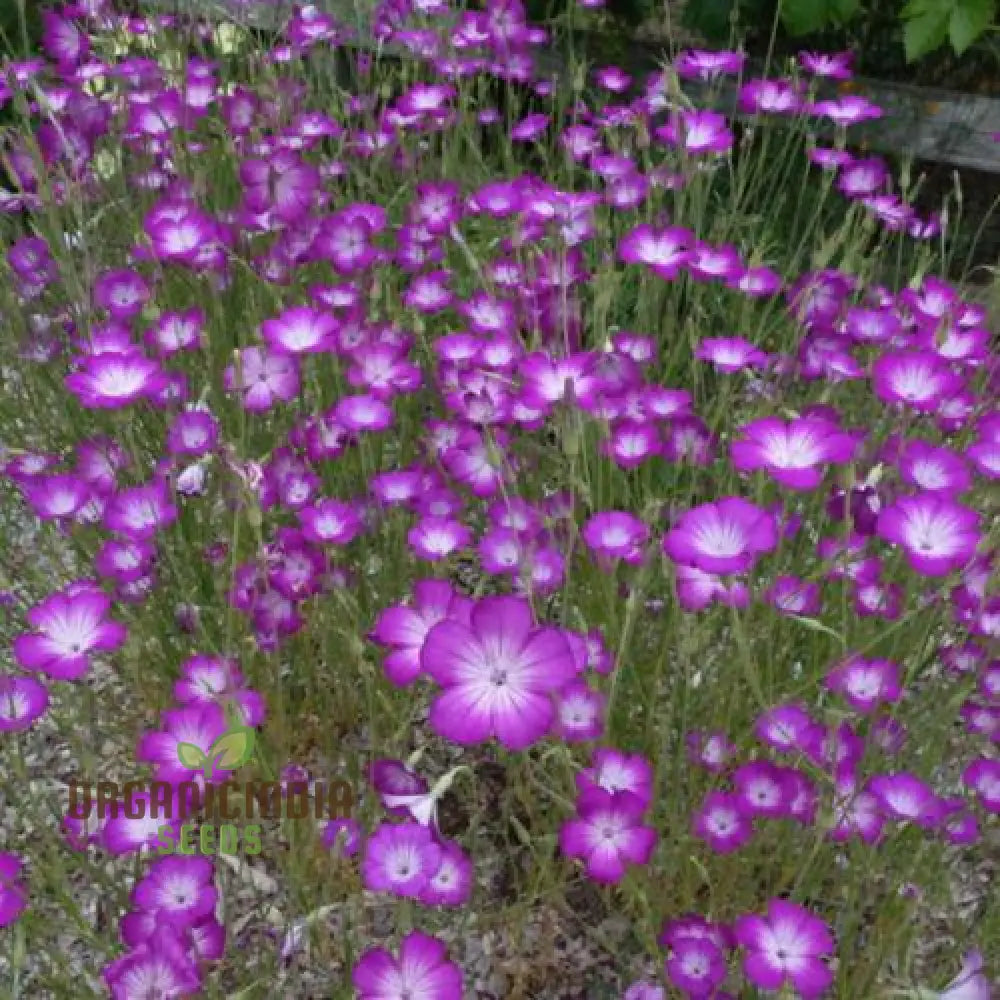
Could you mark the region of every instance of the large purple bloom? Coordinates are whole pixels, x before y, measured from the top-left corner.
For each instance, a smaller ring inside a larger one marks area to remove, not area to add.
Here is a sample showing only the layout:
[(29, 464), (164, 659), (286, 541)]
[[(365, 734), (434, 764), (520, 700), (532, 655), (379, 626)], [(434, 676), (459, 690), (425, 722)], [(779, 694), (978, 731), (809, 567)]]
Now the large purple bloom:
[(501, 596), (484, 598), (472, 611), (468, 623), (450, 618), (435, 625), (426, 636), (420, 655), (422, 670), (446, 689), (431, 705), (430, 723), (440, 735), (462, 744), (481, 743), (493, 737), (510, 750), (525, 749), (547, 733), (553, 721), (555, 709), (551, 695), (577, 674), (570, 644), (560, 629), (535, 626), (529, 602), (522, 598)]
[(412, 931), (402, 939), (398, 960), (384, 948), (372, 948), (365, 952), (354, 968), (352, 978), (359, 1000), (453, 1000), (462, 1000), (462, 977), (459, 968), (447, 959), (446, 947), (440, 940), (417, 931)]
[(879, 513), (876, 530), (880, 537), (903, 548), (913, 569), (924, 576), (939, 577), (963, 567), (971, 560), (980, 541), (979, 525), (980, 517), (978, 513), (937, 492), (924, 492), (914, 496), (902, 497)]
[(834, 977), (822, 959), (834, 952), (834, 942), (826, 925), (799, 905), (785, 900), (772, 899), (765, 916), (742, 916), (735, 921), (734, 930), (737, 941), (745, 949), (744, 970), (747, 977), (754, 985), (776, 992), (789, 982), (803, 998), (819, 997), (829, 986)]
[(777, 523), (772, 514), (741, 498), (732, 497), (699, 506), (686, 512), (663, 540), (663, 551), (676, 562), (695, 567), (709, 573), (725, 574), (746, 572), (751, 569), (757, 554), (775, 549), (778, 539)]
[(90, 654), (97, 652), (113, 652), (124, 643), (127, 633), (123, 624), (105, 619), (112, 603), (106, 594), (96, 589), (87, 588), (72, 594), (64, 592), (52, 594), (28, 613), (27, 618), (36, 631), (19, 635), (14, 639), (13, 650), (16, 661), (27, 669), (40, 671), (60, 680), (76, 680), (88, 670)]
[(741, 428), (742, 439), (731, 444), (733, 466), (742, 471), (763, 469), (780, 484), (794, 490), (814, 490), (822, 481), (827, 466), (832, 463), (842, 463), (850, 461), (856, 449), (857, 438), (824, 419), (803, 418), (788, 422), (772, 416), (750, 422)]

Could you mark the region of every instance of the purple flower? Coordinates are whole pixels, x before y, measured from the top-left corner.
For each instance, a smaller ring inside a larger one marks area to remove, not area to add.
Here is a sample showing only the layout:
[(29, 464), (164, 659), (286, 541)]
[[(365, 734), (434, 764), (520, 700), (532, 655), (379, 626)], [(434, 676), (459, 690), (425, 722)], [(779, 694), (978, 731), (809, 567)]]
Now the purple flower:
[(388, 892), (404, 898), (416, 898), (426, 887), (440, 866), (443, 855), (442, 847), (435, 839), (429, 827), (417, 822), (405, 822), (397, 824), (382, 823), (366, 842), (361, 872), (365, 887), (372, 891)]
[(257, 347), (248, 347), (239, 352), (238, 361), (224, 370), (224, 383), (227, 390), (242, 392), (243, 406), (249, 412), (264, 412), (273, 407), (276, 402), (289, 402), (298, 395), (300, 384), (299, 368), (295, 357), (286, 353), (269, 352)]
[(844, 81), (851, 79), (854, 53), (850, 52), (833, 53), (811, 52), (800, 52), (797, 57), (797, 61), (803, 70), (817, 77)]
[(334, 499), (324, 498), (298, 510), (297, 515), (302, 526), (303, 535), (308, 541), (322, 545), (347, 545), (364, 531), (364, 524), (356, 505)]
[(621, 511), (607, 511), (595, 515), (586, 522), (581, 532), (584, 542), (598, 557), (609, 560), (621, 559), (628, 563), (637, 564), (641, 561), (643, 548), (649, 537), (649, 530), (646, 524), (630, 513)]
[(672, 280), (678, 276), (681, 268), (691, 258), (689, 249), (693, 242), (693, 234), (688, 230), (675, 227), (661, 230), (644, 223), (639, 225), (624, 236), (618, 247), (618, 256), (628, 263), (640, 263), (646, 265), (658, 276), (666, 280)]
[(275, 351), (292, 354), (320, 353), (331, 349), (338, 322), (332, 314), (307, 306), (295, 306), (284, 310), (278, 317), (264, 321), (261, 326), (261, 334), (268, 346)]
[(651, 804), (653, 795), (653, 768), (645, 758), (637, 754), (627, 754), (612, 748), (603, 747), (594, 750), (589, 767), (578, 772), (575, 779), (578, 792), (582, 794), (597, 787), (611, 793), (626, 791), (641, 801), (645, 810)]
[(960, 970), (954, 978), (942, 991), (923, 994), (936, 1000), (992, 1000), (993, 990), (990, 982), (985, 974), (982, 954), (977, 949), (967, 953), (963, 958)]
[(364, 953), (353, 969), (352, 982), (358, 993), (358, 1000), (425, 1000), (462, 1000), (462, 976), (458, 966), (448, 960), (445, 944), (435, 938), (413, 930), (401, 940), (398, 960), (384, 948), (372, 948)]
[(924, 492), (914, 496), (902, 497), (879, 513), (876, 528), (877, 535), (889, 542), (902, 547), (912, 568), (922, 576), (937, 577), (944, 576), (965, 566), (973, 557), (980, 541), (980, 514), (937, 492)]
[(904, 481), (922, 491), (947, 494), (954, 498), (967, 491), (972, 486), (972, 477), (967, 465), (959, 455), (945, 447), (934, 446), (923, 440), (911, 440), (905, 445), (898, 461), (900, 474)]
[(383, 664), (387, 677), (395, 684), (403, 686), (413, 682), (420, 673), (420, 652), (427, 635), (433, 626), (448, 618), (467, 621), (473, 605), (471, 601), (457, 594), (446, 580), (421, 580), (413, 585), (413, 601), (408, 605), (394, 605), (382, 611), (368, 636), (371, 640), (392, 650), (384, 657)]
[(778, 991), (786, 984), (793, 986), (803, 998), (820, 997), (832, 983), (833, 975), (823, 960), (834, 953), (834, 942), (826, 924), (799, 905), (786, 900), (772, 899), (764, 916), (741, 916), (735, 921), (734, 930), (737, 943), (744, 948), (743, 968), (748, 980), (757, 986), (770, 991)]
[(769, 360), (768, 356), (746, 340), (735, 338), (706, 338), (701, 341), (695, 351), (695, 357), (713, 364), (721, 373), (735, 373), (750, 368), (764, 368)]
[(91, 653), (110, 653), (121, 647), (127, 636), (125, 625), (105, 618), (111, 606), (111, 600), (101, 591), (88, 587), (71, 594), (64, 591), (51, 595), (28, 612), (27, 619), (35, 631), (16, 636), (13, 643), (14, 658), (23, 668), (40, 671), (58, 680), (77, 680), (89, 669)]
[(914, 775), (904, 772), (900, 773), (877, 775), (870, 780), (868, 787), (888, 816), (904, 822), (912, 822), (921, 827), (934, 828), (939, 824), (945, 812), (942, 800), (921, 780)]
[[(165, 710), (161, 715), (162, 729), (145, 733), (138, 742), (136, 753), (137, 759), (153, 763), (156, 767), (156, 780), (177, 781), (191, 781), (200, 773), (198, 768), (186, 766), (179, 757), (179, 749), (182, 744), (187, 744), (198, 748), (206, 760), (214, 743), (226, 730), (226, 718), (223, 709), (213, 701)], [(211, 778), (215, 778), (217, 773), (222, 780), (229, 775), (226, 771), (215, 771), (213, 763)]]
[(713, 791), (708, 793), (693, 819), (693, 833), (700, 839), (706, 842), (713, 851), (720, 854), (728, 854), (737, 850), (749, 841), (753, 833), (753, 826), (747, 810), (736, 796), (725, 792)]
[(749, 572), (759, 554), (773, 550), (778, 542), (777, 522), (772, 514), (741, 498), (729, 497), (697, 507), (684, 513), (663, 540), (663, 550), (673, 561), (711, 573), (724, 574)]
[(733, 773), (734, 799), (743, 812), (753, 817), (758, 816), (773, 819), (780, 819), (788, 814), (793, 791), (784, 768), (765, 760), (744, 763)]
[(481, 743), (493, 737), (510, 750), (526, 749), (549, 731), (556, 713), (551, 695), (576, 676), (576, 667), (569, 643), (560, 629), (535, 626), (530, 603), (523, 598), (499, 596), (482, 599), (471, 612), (468, 623), (450, 618), (435, 625), (426, 636), (420, 655), (422, 670), (446, 689), (432, 703), (429, 720), (438, 734), (462, 744)]
[(733, 466), (741, 471), (764, 469), (780, 484), (794, 490), (813, 490), (822, 482), (827, 465), (851, 462), (857, 447), (857, 436), (847, 433), (828, 421), (814, 418), (801, 418), (788, 422), (772, 417), (753, 421), (739, 428), (742, 438), (731, 445)]
[(584, 742), (599, 739), (604, 729), (604, 715), (607, 699), (602, 692), (594, 690), (584, 680), (575, 680), (563, 687), (556, 696), (556, 720), (554, 732), (568, 742)]
[(66, 387), (88, 408), (115, 409), (156, 394), (167, 387), (166, 377), (157, 362), (147, 358), (135, 349), (126, 353), (107, 351), (84, 356), (77, 371), (65, 377)]
[(443, 841), (441, 861), (438, 869), (418, 896), (420, 903), (429, 906), (461, 906), (467, 902), (472, 890), (473, 872), (473, 865), (471, 860), (457, 843)]
[(959, 391), (964, 383), (961, 377), (955, 374), (948, 365), (932, 352), (906, 352), (885, 354), (876, 360), (872, 369), (872, 378), (875, 394), (885, 402), (909, 406), (919, 412), (934, 412), (938, 410), (943, 400)]
[(718, 943), (708, 937), (677, 935), (671, 943), (665, 965), (666, 974), (671, 983), (689, 997), (699, 1000), (717, 996), (716, 991), (726, 978), (727, 970), (724, 952)]
[(21, 874), (22, 862), (17, 856), (9, 852), (0, 852), (0, 928), (7, 926), (16, 921), (26, 906), (27, 896), (26, 890), (19, 878)]
[(328, 850), (335, 852), (341, 857), (352, 857), (357, 854), (361, 847), (362, 841), (362, 829), (357, 820), (349, 817), (332, 819), (325, 821), (322, 827), (320, 838), (321, 845)]
[(824, 683), (827, 688), (842, 695), (855, 710), (867, 714), (873, 712), (882, 704), (898, 701), (902, 695), (899, 666), (889, 660), (868, 659), (858, 656), (851, 656), (831, 670), (826, 676)]
[(962, 774), (962, 782), (975, 793), (984, 809), (995, 815), (1000, 815), (1000, 760), (992, 758), (981, 757), (972, 761), (965, 769)]
[(577, 802), (577, 817), (564, 823), (559, 834), (560, 847), (566, 856), (584, 860), (586, 873), (594, 881), (606, 884), (616, 884), (623, 878), (628, 865), (645, 865), (649, 861), (656, 843), (656, 830), (641, 823), (645, 807), (642, 800), (628, 792), (611, 793), (599, 788), (594, 788), (581, 793)]
[(105, 966), (102, 974), (110, 989), (112, 1000), (135, 1000), (155, 996), (171, 1000), (181, 1000), (200, 991), (202, 984), (197, 966), (178, 931), (168, 925), (155, 927), (149, 936), (137, 947)]
[(48, 690), (43, 684), (33, 678), (13, 675), (0, 676), (0, 732), (26, 730), (47, 710), (49, 702)]
[(139, 909), (154, 914), (158, 921), (164, 921), (178, 929), (191, 927), (214, 912), (218, 896), (214, 883), (214, 869), (211, 861), (203, 857), (187, 857), (177, 855), (157, 859), (145, 877), (137, 883), (132, 893), (132, 900)]

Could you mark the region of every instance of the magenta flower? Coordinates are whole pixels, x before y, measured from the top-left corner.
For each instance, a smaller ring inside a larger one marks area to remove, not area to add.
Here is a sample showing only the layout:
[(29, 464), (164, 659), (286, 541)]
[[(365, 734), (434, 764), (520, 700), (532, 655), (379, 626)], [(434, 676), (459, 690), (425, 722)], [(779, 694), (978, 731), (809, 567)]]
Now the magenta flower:
[(640, 800), (645, 810), (651, 804), (653, 795), (653, 768), (645, 758), (637, 754), (627, 754), (612, 748), (603, 747), (594, 750), (590, 766), (578, 772), (575, 779), (578, 792), (582, 795), (592, 789), (599, 788), (611, 793), (628, 792)]
[(727, 974), (725, 954), (721, 946), (709, 937), (678, 935), (669, 946), (669, 954), (665, 964), (666, 975), (670, 982), (687, 996), (698, 1000), (719, 996), (716, 991), (725, 979)]
[(702, 804), (694, 816), (692, 827), (695, 835), (702, 840), (716, 853), (727, 854), (738, 850), (750, 840), (754, 830), (751, 818), (745, 807), (737, 797), (728, 793), (713, 790), (707, 794)]
[(936, 412), (944, 399), (957, 393), (962, 387), (963, 381), (948, 365), (935, 354), (928, 352), (902, 352), (883, 355), (875, 361), (872, 370), (873, 387), (877, 396), (885, 402), (906, 405), (920, 412)]
[(208, 858), (177, 855), (157, 859), (144, 878), (137, 883), (132, 893), (132, 900), (139, 909), (156, 915), (157, 921), (164, 921), (178, 929), (191, 927), (214, 912), (218, 896), (214, 883), (214, 866)]
[(137, 947), (105, 966), (102, 974), (110, 990), (112, 1000), (134, 1000), (155, 996), (176, 1000), (194, 995), (202, 989), (202, 982), (195, 962), (177, 930), (167, 925), (154, 927), (149, 937)]
[(850, 52), (831, 53), (815, 52), (802, 52), (797, 55), (797, 60), (801, 68), (806, 72), (817, 77), (844, 81), (851, 79), (854, 53)]
[(366, 888), (371, 891), (386, 892), (405, 898), (416, 898), (426, 887), (440, 866), (443, 854), (442, 847), (435, 839), (429, 827), (418, 822), (388, 823), (383, 822), (367, 841), (361, 867), (361, 874)]
[(772, 417), (753, 421), (739, 428), (742, 438), (731, 445), (733, 466), (741, 471), (764, 469), (779, 484), (795, 490), (812, 490), (821, 484), (827, 465), (851, 462), (856, 450), (858, 438), (823, 419), (801, 418), (788, 422)]
[(983, 808), (995, 815), (1000, 815), (1000, 760), (994, 758), (980, 757), (972, 761), (965, 769), (962, 774), (962, 783), (977, 795)]
[(577, 801), (577, 817), (564, 823), (559, 834), (560, 847), (566, 856), (583, 860), (587, 877), (604, 884), (615, 884), (621, 881), (629, 865), (646, 865), (656, 844), (656, 830), (641, 823), (645, 807), (642, 800), (628, 792), (610, 793), (599, 787), (582, 792)]
[(357, 854), (361, 847), (363, 832), (358, 820), (348, 817), (328, 819), (322, 826), (320, 837), (320, 842), (322, 846), (341, 857), (352, 857)]
[(706, 338), (701, 341), (695, 351), (696, 358), (713, 364), (718, 371), (725, 373), (734, 373), (751, 368), (764, 368), (769, 362), (769, 356), (744, 339), (743, 338)]
[(738, 75), (742, 70), (746, 60), (745, 53), (737, 51), (711, 51), (692, 49), (680, 52), (674, 62), (674, 68), (682, 78), (693, 78), (709, 80), (720, 75)]
[(778, 542), (778, 528), (774, 515), (739, 497), (729, 497), (694, 508), (684, 513), (663, 540), (663, 551), (674, 561), (709, 573), (722, 574), (749, 572), (759, 554), (773, 550)]
[(693, 566), (678, 564), (675, 570), (675, 583), (679, 606), (686, 612), (695, 612), (704, 610), (716, 602), (728, 607), (743, 608), (747, 607), (750, 599), (749, 590), (745, 583), (737, 579), (726, 580), (717, 575), (706, 572)]
[(823, 960), (834, 953), (834, 942), (826, 924), (799, 905), (786, 900), (772, 899), (765, 916), (740, 916), (733, 925), (737, 943), (745, 949), (743, 964), (745, 975), (754, 985), (770, 991), (778, 991), (788, 983), (804, 998), (820, 997), (832, 983), (833, 975)]
[(0, 928), (7, 926), (16, 921), (26, 906), (27, 896), (26, 890), (23, 884), (19, 879), (21, 874), (22, 862), (17, 856), (9, 852), (0, 852)]
[(927, 1000), (992, 1000), (994, 995), (992, 986), (984, 971), (983, 955), (977, 950), (972, 950), (964, 956), (959, 973), (940, 991), (921, 991), (920, 995)]
[(413, 682), (420, 674), (420, 653), (425, 640), (431, 629), (440, 622), (449, 619), (468, 622), (473, 605), (472, 601), (458, 594), (448, 582), (443, 580), (420, 580), (413, 585), (413, 601), (408, 605), (395, 605), (382, 610), (369, 635), (370, 640), (390, 650), (383, 660), (383, 667), (390, 681), (399, 686), (405, 686)]
[(361, 394), (342, 398), (337, 404), (334, 411), (335, 418), (346, 429), (355, 433), (367, 431), (372, 432), (387, 430), (392, 424), (393, 411), (387, 403), (371, 394)]
[(690, 257), (689, 249), (693, 242), (693, 234), (686, 229), (674, 228), (658, 230), (647, 224), (641, 224), (623, 237), (618, 248), (618, 256), (627, 263), (643, 263), (664, 280), (672, 280), (679, 275), (681, 267), (687, 263)]
[(46, 711), (49, 703), (48, 690), (43, 684), (33, 678), (14, 675), (0, 676), (0, 732), (25, 730)]
[(901, 773), (877, 775), (870, 780), (868, 788), (883, 810), (890, 817), (905, 822), (910, 822), (925, 828), (935, 828), (944, 816), (945, 810), (942, 800), (920, 779), (909, 773)]
[[(209, 753), (215, 741), (227, 730), (226, 714), (216, 702), (195, 703), (184, 707), (165, 710), (161, 715), (161, 730), (146, 732), (138, 742), (136, 754), (138, 760), (153, 763), (156, 768), (156, 780), (177, 781), (190, 781), (201, 773), (197, 768), (186, 766), (179, 757), (180, 744), (188, 744), (198, 748), (206, 759), (210, 760)], [(228, 778), (228, 772), (215, 770), (214, 763), (210, 770), (212, 780)]]
[(524, 598), (500, 596), (482, 599), (473, 609), (468, 623), (448, 618), (433, 627), (427, 635), (419, 656), (423, 671), (445, 688), (431, 705), (429, 721), (438, 734), (462, 744), (481, 743), (493, 737), (510, 750), (526, 749), (549, 731), (555, 716), (552, 694), (576, 676), (576, 668), (570, 645), (560, 629), (535, 626), (530, 603)]
[(161, 529), (173, 523), (178, 518), (178, 510), (171, 501), (168, 487), (162, 479), (156, 479), (148, 483), (121, 490), (109, 499), (102, 516), (105, 528), (136, 541), (148, 541)]
[(607, 511), (595, 515), (586, 522), (581, 533), (584, 543), (600, 558), (611, 560), (621, 559), (627, 563), (638, 564), (642, 560), (643, 547), (649, 538), (649, 529), (645, 523), (630, 513), (619, 511)]
[(940, 577), (962, 568), (973, 558), (980, 541), (980, 514), (937, 492), (924, 492), (913, 496), (901, 497), (879, 513), (876, 528), (877, 535), (889, 542), (902, 547), (912, 568), (923, 576)]
[(898, 701), (902, 695), (899, 667), (891, 661), (878, 659), (868, 659), (858, 656), (851, 656), (828, 672), (824, 681), (826, 688), (842, 695), (855, 710), (867, 714), (873, 712), (882, 704)]
[(14, 658), (25, 669), (40, 671), (58, 680), (77, 680), (89, 669), (91, 653), (112, 653), (124, 644), (127, 634), (125, 625), (105, 618), (111, 607), (111, 599), (95, 588), (85, 588), (72, 594), (63, 591), (51, 595), (28, 612), (27, 620), (36, 631), (16, 636), (13, 643)]
[(780, 614), (815, 616), (821, 609), (821, 597), (819, 585), (796, 577), (783, 575), (776, 578), (773, 584), (766, 590), (765, 597)]
[(305, 306), (296, 306), (284, 310), (279, 316), (264, 321), (261, 326), (261, 334), (268, 346), (275, 351), (294, 355), (327, 351), (334, 346), (334, 335), (337, 329), (337, 321), (331, 313)]
[(420, 904), (431, 906), (448, 906), (452, 907), (464, 905), (471, 894), (473, 878), (473, 865), (471, 860), (457, 843), (443, 841), (441, 862), (436, 872), (418, 896)]
[(557, 707), (556, 721), (554, 732), (568, 742), (584, 742), (600, 738), (604, 728), (604, 715), (607, 698), (604, 694), (591, 688), (585, 681), (577, 680), (571, 682), (559, 691), (556, 697)]
[(358, 1000), (458, 1000), (462, 1000), (462, 976), (459, 967), (448, 960), (446, 946), (438, 939), (413, 930), (401, 940), (398, 960), (384, 948), (371, 948), (361, 956), (352, 973), (352, 981), (358, 993)]
[(91, 486), (83, 478), (73, 474), (55, 473), (36, 476), (26, 482), (23, 488), (25, 496), (40, 520), (62, 520), (73, 517), (82, 509), (91, 495)]
[(954, 498), (967, 491), (972, 486), (972, 476), (964, 460), (949, 448), (934, 446), (923, 440), (913, 440), (906, 443), (898, 460), (900, 474), (904, 481), (922, 491), (947, 494)]
[(265, 412), (279, 402), (289, 402), (298, 395), (300, 384), (299, 368), (295, 357), (286, 353), (269, 352), (257, 347), (249, 347), (239, 352), (238, 361), (224, 370), (224, 383), (227, 390), (242, 392), (243, 407), (250, 412)]
[(128, 352), (106, 351), (85, 356), (82, 360), (78, 369), (65, 378), (65, 385), (80, 401), (85, 408), (116, 409), (156, 394), (167, 386), (166, 377), (157, 362), (147, 358), (134, 349)]
[(323, 545), (347, 545), (364, 531), (364, 524), (355, 505), (332, 499), (326, 498), (317, 501), (297, 511), (304, 538), (313, 543)]
[[(105, 820), (99, 831), (99, 842), (110, 854), (119, 855), (146, 850), (156, 851), (162, 844), (159, 831), (162, 826), (168, 826), (176, 838), (190, 803), (182, 801), (176, 793), (169, 795), (165, 810), (160, 810), (161, 799), (153, 800), (147, 791), (132, 796), (133, 818), (128, 817), (123, 803), (114, 804), (109, 810), (109, 815), (97, 818)], [(169, 812), (170, 818), (165, 817), (164, 812)], [(134, 816), (139, 811), (143, 812), (141, 816)]]
[(419, 558), (433, 562), (441, 561), (456, 552), (468, 547), (472, 541), (472, 531), (460, 522), (450, 518), (434, 517), (423, 517), (407, 533), (408, 544)]

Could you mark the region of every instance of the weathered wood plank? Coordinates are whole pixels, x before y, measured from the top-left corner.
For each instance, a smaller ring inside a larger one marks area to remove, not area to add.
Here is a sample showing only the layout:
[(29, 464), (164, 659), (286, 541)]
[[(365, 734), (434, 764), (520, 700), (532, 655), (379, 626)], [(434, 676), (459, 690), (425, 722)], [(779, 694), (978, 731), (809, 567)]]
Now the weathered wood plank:
[[(992, 138), (1000, 132), (1000, 99), (860, 78), (851, 81), (849, 90), (886, 109), (886, 117), (850, 128), (851, 143), (888, 154), (910, 156), (916, 160), (1000, 174), (1000, 144)], [(147, 7), (164, 12), (198, 13), (204, 16), (226, 17), (263, 30), (276, 30), (285, 24), (293, 9), (290, 0), (146, 0)], [(592, 33), (580, 33), (577, 37), (589, 59), (616, 61), (636, 76), (656, 69), (666, 58), (664, 47), (642, 41), (631, 41), (627, 44)], [(351, 44), (361, 48), (376, 48), (370, 27), (375, 0), (314, 0), (314, 6), (356, 32)], [(738, 117), (736, 82), (726, 81), (712, 89), (685, 81), (681, 89), (685, 98), (696, 106), (710, 106)], [(536, 62), (545, 75), (569, 80), (570, 72), (565, 55), (550, 47), (536, 51)], [(382, 50), (405, 57), (405, 50), (387, 45)], [(846, 88), (827, 88), (822, 96), (833, 97)]]

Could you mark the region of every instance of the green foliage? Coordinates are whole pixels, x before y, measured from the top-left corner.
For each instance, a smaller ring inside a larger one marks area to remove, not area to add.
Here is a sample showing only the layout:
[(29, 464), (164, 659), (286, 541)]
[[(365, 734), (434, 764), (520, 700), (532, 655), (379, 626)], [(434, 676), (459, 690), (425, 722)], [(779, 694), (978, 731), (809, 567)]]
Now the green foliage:
[(819, 31), (831, 26), (841, 26), (855, 16), (860, 8), (860, 0), (785, 0), (781, 7), (781, 15), (784, 25), (792, 34), (801, 35)]
[[(685, 25), (714, 43), (724, 43), (729, 39), (733, 23), (747, 27), (773, 24), (776, 16), (783, 31), (795, 39), (865, 23), (878, 24), (883, 20), (882, 4), (877, 0), (785, 0), (779, 4), (778, 0), (705, 0), (689, 4), (685, 12)], [(890, 25), (900, 31), (907, 62), (911, 63), (947, 45), (957, 55), (961, 55), (982, 38), (994, 23), (997, 11), (997, 0), (909, 0), (902, 8), (891, 13)]]

